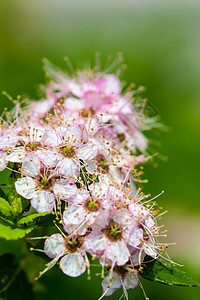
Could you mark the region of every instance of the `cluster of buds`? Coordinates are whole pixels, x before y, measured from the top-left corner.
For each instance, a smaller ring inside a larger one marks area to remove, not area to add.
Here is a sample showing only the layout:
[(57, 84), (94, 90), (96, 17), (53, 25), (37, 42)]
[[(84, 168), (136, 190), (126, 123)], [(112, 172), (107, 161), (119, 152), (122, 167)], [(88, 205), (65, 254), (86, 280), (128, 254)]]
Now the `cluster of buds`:
[(16, 179), (15, 186), (16, 192), (23, 197), (30, 200), (31, 206), (39, 213), (53, 211), (63, 228), (60, 232), (47, 237), (44, 246), (44, 253), (52, 259), (40, 276), (59, 261), (61, 269), (66, 275), (73, 277), (79, 276), (87, 270), (90, 277), (91, 259), (97, 259), (102, 269), (102, 276), (103, 296), (109, 296), (116, 290), (122, 287), (125, 294), (127, 289), (134, 289), (138, 284), (138, 274), (146, 254), (154, 259), (159, 256), (165, 247), (156, 240), (162, 233), (162, 226), (157, 226), (158, 211), (154, 209), (155, 204), (154, 199), (147, 199), (149, 195), (145, 196), (137, 186), (140, 179), (142, 164), (150, 158), (147, 151), (148, 141), (143, 132), (155, 125), (154, 120), (144, 115), (144, 107), (145, 103), (136, 101), (137, 90), (124, 89), (117, 75), (92, 70), (75, 73), (71, 76), (57, 70), (51, 70), (52, 78), (45, 89), (45, 98), (30, 102), (24, 107), (17, 101), (15, 108), (5, 121), (3, 115), (0, 130), (0, 170), (2, 171), (12, 163), (17, 166), (14, 171), (21, 175)]

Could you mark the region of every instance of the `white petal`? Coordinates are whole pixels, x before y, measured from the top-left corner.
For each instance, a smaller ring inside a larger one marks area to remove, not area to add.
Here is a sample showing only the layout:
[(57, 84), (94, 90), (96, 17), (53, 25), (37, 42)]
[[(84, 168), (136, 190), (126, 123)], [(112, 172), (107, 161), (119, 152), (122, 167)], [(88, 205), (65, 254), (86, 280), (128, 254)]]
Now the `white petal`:
[(89, 198), (90, 196), (89, 192), (87, 190), (83, 190), (77, 189), (77, 191), (75, 195), (72, 195), (74, 196), (70, 198), (72, 199), (68, 199), (68, 202), (74, 204), (82, 204), (85, 200)]
[(133, 222), (130, 214), (128, 210), (124, 208), (123, 210), (117, 210), (114, 215), (113, 218), (114, 221), (119, 224), (123, 225), (127, 225)]
[(154, 225), (155, 227), (155, 223), (153, 219), (149, 216), (148, 215), (145, 219), (145, 224), (150, 230)]
[(66, 225), (74, 224), (75, 225), (80, 224), (85, 221), (84, 220), (86, 215), (86, 213), (83, 207), (81, 206), (76, 206), (70, 205), (63, 213), (63, 223)]
[(23, 161), (22, 165), (22, 169), (23, 173), (30, 175), (35, 176), (39, 175), (41, 166), (39, 157), (36, 155), (31, 153), (26, 156), (26, 157)]
[(100, 199), (106, 195), (108, 191), (108, 186), (107, 184), (103, 182), (98, 182), (100, 183), (96, 183), (94, 186), (94, 188), (95, 189), (91, 190), (93, 196), (95, 197), (99, 197)]
[(100, 232), (99, 234), (95, 233), (92, 232), (92, 234), (89, 234), (88, 237), (86, 237), (84, 245), (85, 249), (93, 253), (101, 254), (106, 248), (107, 244), (107, 240), (105, 236), (105, 235)]
[(3, 171), (6, 167), (8, 163), (7, 159), (6, 161), (7, 157), (7, 156), (6, 152), (2, 151), (0, 151), (0, 171)]
[(141, 242), (143, 238), (143, 230), (141, 229), (136, 229), (132, 231), (130, 235), (129, 244), (134, 247), (137, 247)]
[(144, 243), (143, 246), (142, 246), (146, 254), (154, 258), (157, 258), (158, 255), (156, 250), (155, 249), (152, 245), (148, 243)]
[(49, 256), (50, 258), (54, 258), (60, 254), (64, 254), (66, 249), (65, 248), (65, 243), (64, 239), (61, 234), (53, 234), (53, 235), (47, 238), (44, 245), (44, 250), (45, 254)]
[(31, 201), (31, 205), (35, 208), (37, 212), (48, 212), (52, 211), (55, 205), (55, 198), (54, 194), (50, 193), (49, 191), (41, 190), (40, 191), (36, 193)]
[(138, 276), (137, 272), (133, 273), (127, 272), (125, 275), (124, 281), (124, 285), (126, 289), (128, 289), (132, 288), (133, 289), (137, 287), (138, 283)]
[(63, 141), (62, 136), (62, 132), (61, 132), (58, 130), (57, 130), (50, 129), (46, 131), (43, 137), (44, 142), (46, 146), (58, 146), (58, 145), (62, 144)]
[(86, 268), (86, 264), (85, 260), (81, 254), (79, 253), (71, 253), (67, 255), (66, 255), (62, 258), (60, 262), (60, 266), (63, 272), (67, 275), (72, 277), (76, 277), (81, 275), (81, 274), (85, 272)]
[(15, 147), (19, 139), (20, 138), (16, 135), (18, 134), (14, 135), (7, 131), (8, 132), (5, 132), (3, 136), (0, 137), (0, 149), (6, 149)]
[(105, 210), (107, 211), (104, 211), (96, 218), (95, 227), (99, 227), (100, 230), (106, 227), (108, 224), (110, 220), (110, 216), (111, 212), (110, 210)]
[(7, 161), (13, 162), (17, 162), (21, 163), (23, 158), (25, 157), (25, 152), (24, 147), (20, 147), (16, 149), (11, 153), (7, 156)]
[(106, 76), (105, 80), (105, 84), (104, 91), (106, 95), (111, 96), (115, 96), (119, 94), (120, 94), (121, 90), (121, 85), (119, 79), (115, 75), (111, 74), (110, 74)]
[(72, 158), (64, 158), (58, 165), (58, 170), (60, 174), (66, 177), (69, 176), (73, 176), (77, 177), (79, 174), (80, 170), (80, 166), (78, 161)]
[(102, 282), (103, 292), (104, 293), (106, 292), (105, 296), (109, 296), (113, 294), (117, 289), (121, 288), (121, 284), (120, 277), (116, 272), (112, 272), (112, 275), (111, 273), (109, 274), (108, 275)]
[(94, 174), (93, 173), (97, 174), (97, 167), (96, 163), (93, 162), (88, 160), (85, 160), (85, 164), (87, 164), (85, 166), (87, 170), (90, 174)]
[(85, 146), (78, 148), (77, 152), (77, 156), (84, 161), (87, 160), (91, 160), (97, 155), (98, 149), (96, 145), (90, 144), (88, 142)]
[(75, 234), (80, 235), (85, 235), (87, 231), (87, 223), (84, 223), (84, 224), (80, 226), (78, 225), (71, 225), (73, 224), (67, 225), (63, 224), (64, 228), (64, 229), (68, 234), (77, 235)]
[(80, 111), (84, 109), (84, 101), (80, 99), (76, 99), (76, 98), (71, 97), (64, 100), (64, 109), (67, 110)]
[(23, 197), (27, 199), (32, 199), (35, 193), (36, 188), (36, 184), (34, 180), (30, 177), (23, 177), (19, 179), (15, 182), (15, 187), (18, 194), (19, 194)]
[(54, 184), (53, 188), (52, 188), (55, 195), (64, 200), (65, 200), (75, 195), (77, 191), (77, 188), (75, 184), (73, 183), (71, 184), (67, 181), (63, 179), (64, 180), (60, 180)]
[(39, 156), (42, 161), (44, 164), (45, 165), (51, 167), (55, 167), (63, 158), (63, 156), (56, 151), (50, 150), (46, 150), (48, 151), (44, 151), (40, 152)]
[(114, 263), (115, 263), (120, 266), (124, 265), (129, 260), (130, 254), (126, 244), (124, 241), (118, 241), (116, 242), (111, 242), (109, 246), (106, 249), (104, 253), (105, 257), (112, 261)]

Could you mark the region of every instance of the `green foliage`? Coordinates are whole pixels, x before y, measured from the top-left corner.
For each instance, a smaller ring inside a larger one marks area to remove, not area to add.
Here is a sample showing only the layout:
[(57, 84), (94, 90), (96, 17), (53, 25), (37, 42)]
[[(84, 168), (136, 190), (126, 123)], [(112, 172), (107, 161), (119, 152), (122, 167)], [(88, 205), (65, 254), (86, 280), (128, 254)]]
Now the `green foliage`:
[(38, 213), (32, 214), (22, 218), (18, 221), (18, 224), (23, 225), (23, 224), (27, 224), (31, 223), (37, 219), (41, 217), (42, 217), (52, 214), (51, 212), (45, 212), (43, 213)]
[(0, 217), (0, 238), (4, 238), (7, 240), (15, 240), (21, 238), (22, 238), (27, 234), (28, 234), (37, 227), (35, 226), (37, 225), (32, 225), (21, 227), (16, 227), (14, 223), (11, 221)]
[(0, 212), (4, 215), (8, 217), (12, 217), (13, 216), (12, 211), (12, 207), (10, 205), (5, 199), (1, 198), (0, 199)]
[[(146, 263), (144, 268), (143, 269), (140, 274), (143, 278), (165, 284), (173, 286), (176, 285), (176, 286), (195, 287), (200, 287), (200, 284), (196, 282), (187, 275), (182, 269), (182, 268), (178, 267), (167, 262), (163, 262), (158, 259), (153, 261), (149, 262)], [(148, 257), (150, 261), (151, 258)]]

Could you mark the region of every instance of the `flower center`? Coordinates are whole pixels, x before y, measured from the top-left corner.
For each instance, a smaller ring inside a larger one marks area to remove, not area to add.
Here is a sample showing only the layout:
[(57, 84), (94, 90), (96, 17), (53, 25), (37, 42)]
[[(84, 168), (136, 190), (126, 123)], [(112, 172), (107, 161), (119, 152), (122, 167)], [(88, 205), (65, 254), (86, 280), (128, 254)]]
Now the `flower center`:
[(95, 113), (95, 109), (91, 109), (93, 108), (89, 109), (80, 110), (82, 111), (80, 112), (82, 117), (84, 117), (93, 116)]
[(79, 248), (82, 246), (82, 242), (80, 238), (78, 236), (74, 236), (70, 238), (66, 241), (66, 247), (70, 252), (74, 252)]
[(74, 147), (62, 146), (60, 149), (61, 153), (65, 156), (68, 157), (72, 157), (75, 153)]
[(99, 210), (101, 205), (100, 206), (100, 201), (96, 199), (91, 198), (87, 198), (89, 199), (86, 199), (85, 204), (86, 205), (84, 205), (86, 209), (92, 212), (95, 212)]
[(26, 150), (29, 151), (33, 151), (39, 148), (40, 146), (41, 148), (41, 143), (39, 142), (29, 142), (25, 147)]
[(96, 159), (98, 167), (98, 168), (102, 170), (102, 169), (107, 172), (109, 171), (109, 167), (106, 162), (105, 156), (101, 154), (100, 154), (98, 155), (97, 155)]
[(117, 264), (114, 268), (114, 271), (120, 275), (122, 276), (126, 274), (127, 272), (127, 270), (122, 266), (117, 266)]
[(120, 240), (122, 236), (122, 229), (121, 225), (118, 224), (113, 221), (112, 220), (106, 228), (105, 231), (108, 238), (113, 241)]
[(44, 189), (49, 189), (53, 184), (53, 178), (49, 178), (48, 176), (44, 176), (40, 175), (37, 180), (38, 185)]

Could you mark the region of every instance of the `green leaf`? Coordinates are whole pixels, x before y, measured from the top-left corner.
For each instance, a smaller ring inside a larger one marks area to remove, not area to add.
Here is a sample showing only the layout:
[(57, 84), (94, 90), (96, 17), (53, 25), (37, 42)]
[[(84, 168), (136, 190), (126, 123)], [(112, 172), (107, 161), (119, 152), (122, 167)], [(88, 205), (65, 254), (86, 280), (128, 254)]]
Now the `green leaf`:
[(15, 240), (21, 238), (22, 238), (27, 234), (29, 233), (36, 228), (36, 225), (32, 225), (21, 227), (23, 228), (18, 228), (14, 227), (14, 223), (8, 220), (1, 218), (0, 219), (0, 238), (4, 238), (7, 240)]
[(1, 198), (0, 199), (0, 212), (4, 215), (8, 217), (12, 217), (12, 207), (10, 205), (5, 199)]
[(17, 196), (13, 198), (12, 205), (11, 204), (13, 216), (16, 217), (22, 212), (22, 206), (21, 197), (18, 196), (17, 198)]
[[(173, 286), (175, 285), (179, 286), (194, 287), (200, 287), (200, 284), (196, 282), (185, 273), (182, 269), (182, 268), (178, 267), (167, 262), (163, 262), (158, 259), (150, 262), (146, 262), (144, 267), (140, 274), (143, 278), (165, 284)], [(149, 258), (149, 260), (151, 259), (153, 258)]]
[(6, 196), (3, 190), (2, 189), (1, 187), (0, 189), (0, 197), (5, 199), (6, 197)]
[(37, 218), (47, 216), (45, 215), (53, 214), (50, 212), (46, 212), (42, 213), (38, 213), (32, 214), (22, 218), (18, 221), (18, 224), (23, 225), (23, 224), (27, 224), (31, 223), (37, 219)]

